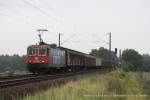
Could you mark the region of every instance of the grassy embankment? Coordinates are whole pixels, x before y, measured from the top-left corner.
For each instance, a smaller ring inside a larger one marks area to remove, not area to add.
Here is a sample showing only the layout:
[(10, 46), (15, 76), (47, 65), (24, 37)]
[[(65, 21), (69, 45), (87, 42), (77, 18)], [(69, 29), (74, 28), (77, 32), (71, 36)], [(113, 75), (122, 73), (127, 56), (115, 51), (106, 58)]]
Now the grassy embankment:
[(150, 90), (147, 89), (149, 88), (144, 88), (144, 84), (142, 82), (140, 78), (140, 75), (136, 72), (125, 72), (121, 70), (116, 70), (118, 71), (113, 71), (109, 73), (101, 75), (97, 74), (85, 79), (82, 79), (74, 82), (70, 82), (65, 85), (61, 87), (52, 88), (47, 91), (38, 93), (33, 96), (27, 96), (27, 97), (23, 99), (25, 100), (150, 100), (150, 98), (148, 99), (148, 97), (146, 96)]

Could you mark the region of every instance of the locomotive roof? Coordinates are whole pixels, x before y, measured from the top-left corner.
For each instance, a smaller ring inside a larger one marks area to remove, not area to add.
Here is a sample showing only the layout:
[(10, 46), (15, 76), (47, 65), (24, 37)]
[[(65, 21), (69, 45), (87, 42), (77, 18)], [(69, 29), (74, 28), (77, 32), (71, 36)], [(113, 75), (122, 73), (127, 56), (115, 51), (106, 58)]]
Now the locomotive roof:
[(51, 47), (48, 45), (30, 45), (29, 47), (28, 45), (28, 49), (30, 47), (40, 47), (38, 46), (43, 47)]

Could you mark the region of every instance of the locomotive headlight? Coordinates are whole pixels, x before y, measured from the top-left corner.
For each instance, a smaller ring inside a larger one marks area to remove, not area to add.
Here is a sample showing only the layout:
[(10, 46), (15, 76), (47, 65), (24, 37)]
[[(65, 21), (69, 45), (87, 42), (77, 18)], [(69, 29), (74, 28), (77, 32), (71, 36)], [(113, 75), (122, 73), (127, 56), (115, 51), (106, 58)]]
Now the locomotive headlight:
[(33, 61), (29, 60), (29, 64), (30, 63)]
[(41, 62), (43, 63), (46, 62), (42, 60)]

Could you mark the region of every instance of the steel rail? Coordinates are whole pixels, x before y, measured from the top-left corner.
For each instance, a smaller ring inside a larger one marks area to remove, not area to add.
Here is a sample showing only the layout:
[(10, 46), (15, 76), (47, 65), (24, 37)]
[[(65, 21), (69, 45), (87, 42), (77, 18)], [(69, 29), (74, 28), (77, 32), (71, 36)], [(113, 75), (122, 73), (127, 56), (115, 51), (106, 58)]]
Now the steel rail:
[(50, 75), (45, 75), (35, 76), (20, 78), (14, 79), (4, 80), (0, 81), (0, 90), (1, 88), (5, 88), (9, 87), (22, 85), (30, 83), (38, 82), (47, 80), (51, 80), (61, 78), (63, 78), (76, 75), (86, 74), (96, 72), (101, 70), (99, 69), (95, 70), (89, 70), (77, 72), (73, 72), (60, 74)]

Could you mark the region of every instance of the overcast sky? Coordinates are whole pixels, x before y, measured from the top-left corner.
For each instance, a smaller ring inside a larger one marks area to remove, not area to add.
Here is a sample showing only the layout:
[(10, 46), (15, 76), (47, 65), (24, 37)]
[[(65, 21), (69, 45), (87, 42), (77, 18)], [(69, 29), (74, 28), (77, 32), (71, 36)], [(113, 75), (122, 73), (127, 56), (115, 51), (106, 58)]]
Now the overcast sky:
[(150, 0), (0, 0), (0, 54), (26, 54), (26, 49), (28, 45), (34, 44), (39, 41), (38, 36), (36, 30), (42, 28), (50, 30), (42, 35), (44, 41), (51, 43), (58, 43), (58, 33), (62, 33), (61, 37), (62, 45), (63, 46), (83, 52), (89, 53), (91, 49), (96, 48), (103, 47), (108, 48), (108, 44), (105, 42), (108, 42), (108, 32), (112, 32), (112, 49), (116, 48), (124, 50), (124, 49), (129, 48), (135, 49), (139, 52), (143, 54), (144, 53), (150, 53), (150, 44), (149, 46), (150, 40)]

